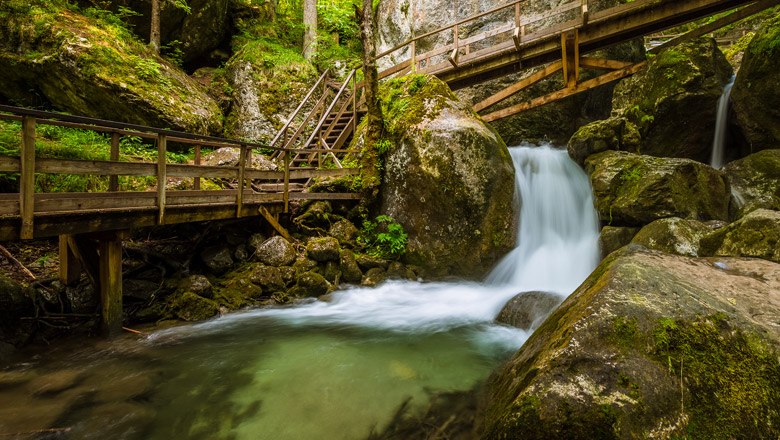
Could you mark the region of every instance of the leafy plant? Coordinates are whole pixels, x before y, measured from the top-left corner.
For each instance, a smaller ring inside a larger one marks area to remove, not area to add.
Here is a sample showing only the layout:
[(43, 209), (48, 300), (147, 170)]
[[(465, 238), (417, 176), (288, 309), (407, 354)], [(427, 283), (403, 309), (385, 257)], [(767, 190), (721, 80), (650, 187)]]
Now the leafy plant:
[(377, 257), (388, 259), (397, 259), (405, 252), (408, 240), (408, 235), (402, 226), (391, 217), (386, 215), (378, 215), (374, 221), (367, 220), (363, 222), (362, 228), (358, 237), (358, 242), (365, 247), (368, 254)]

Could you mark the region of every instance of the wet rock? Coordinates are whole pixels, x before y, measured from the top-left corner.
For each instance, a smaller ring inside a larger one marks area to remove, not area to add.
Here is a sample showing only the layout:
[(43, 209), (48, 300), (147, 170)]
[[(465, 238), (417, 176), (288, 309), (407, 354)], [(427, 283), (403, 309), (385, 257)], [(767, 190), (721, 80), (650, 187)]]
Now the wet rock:
[(361, 282), (363, 275), (353, 253), (351, 251), (342, 249), (340, 256), (340, 266), (339, 268), (342, 274), (342, 279), (344, 282), (357, 284)]
[(654, 220), (673, 216), (701, 220), (727, 220), (730, 192), (728, 182), (722, 173), (703, 164), (687, 159), (660, 158), (615, 151), (608, 151), (590, 156), (586, 161), (586, 171), (589, 175), (594, 192), (596, 208), (602, 221), (616, 226), (636, 226), (646, 224)]
[(755, 257), (780, 262), (780, 211), (758, 209), (748, 214), (741, 219), (704, 237), (701, 242), (702, 251), (705, 255)]
[[(0, 393), (0, 432), (12, 434), (19, 433), (38, 433), (56, 426), (55, 423), (87, 400), (84, 395), (68, 391), (61, 393), (54, 398), (45, 398), (34, 396), (27, 390), (20, 388)], [(29, 438), (26, 436), (16, 436), (10, 438)]]
[(355, 240), (358, 234), (358, 229), (348, 220), (343, 218), (333, 223), (328, 231), (328, 235), (329, 235), (337, 239), (341, 245), (355, 246)]
[(292, 264), (296, 258), (296, 253), (294, 248), (287, 240), (280, 236), (275, 236), (265, 241), (256, 249), (255, 258), (261, 262), (273, 266), (284, 266)]
[(605, 226), (601, 230), (599, 240), (602, 259), (616, 250), (630, 243), (632, 239), (640, 229), (636, 227), (627, 227)]
[(94, 401), (106, 403), (115, 402), (122, 402), (146, 396), (154, 390), (155, 384), (152, 379), (153, 375), (148, 372), (140, 372), (114, 367), (109, 370), (104, 370), (92, 371), (86, 378), (84, 382), (80, 387), (91, 394)]
[(10, 370), (12, 371), (0, 371), (0, 390), (18, 387), (28, 382), (36, 377), (35, 373), (29, 370), (17, 371)]
[(415, 280), (418, 278), (415, 272), (405, 265), (401, 263), (396, 261), (389, 262), (388, 268), (386, 274), (388, 279), (394, 279)]
[(263, 288), (264, 291), (269, 292), (278, 291), (285, 288), (286, 284), (281, 268), (272, 266), (260, 265), (253, 270), (251, 277), (251, 282)]
[(309, 271), (298, 276), (296, 284), (297, 289), (304, 294), (296, 294), (295, 296), (317, 297), (328, 293), (330, 286), (329, 282), (321, 275), (313, 271)]
[(513, 201), (514, 170), (508, 150), (499, 136), (474, 113), (470, 106), (458, 100), (445, 84), (433, 76), (409, 75), (383, 84), (380, 91), (387, 135), (391, 145), (385, 155), (380, 211), (402, 225), (408, 235), (406, 251), (402, 258), (405, 263), (421, 266), (434, 275), (482, 276), (502, 256), (514, 247), (514, 213), (506, 209)]
[(222, 274), (232, 267), (234, 263), (229, 249), (221, 246), (217, 246), (208, 248), (201, 252), (200, 257), (204, 265), (214, 274)]
[[(96, 307), (99, 303), (99, 296), (91, 282), (73, 287), (66, 287), (65, 294), (74, 312), (79, 313), (93, 313)], [(56, 296), (50, 301), (52, 303), (56, 302)], [(157, 284), (152, 292), (156, 291), (159, 287)]]
[(332, 221), (339, 218), (332, 213), (332, 207), (329, 201), (315, 201), (306, 207), (305, 212), (293, 219), (293, 223), (305, 231), (313, 233), (322, 233), (328, 230)]
[(340, 282), (342, 277), (342, 273), (340, 269), (340, 265), (338, 261), (329, 261), (326, 263), (322, 264), (317, 268), (316, 272), (320, 274), (330, 283), (337, 287)]
[(292, 267), (297, 275), (303, 273), (316, 269), (318, 265), (316, 261), (306, 257), (298, 257), (294, 263)]
[(308, 241), (306, 248), (308, 257), (317, 262), (325, 262), (339, 260), (340, 247), (339, 242), (335, 237), (322, 237), (320, 238), (313, 238)]
[(192, 275), (183, 280), (179, 287), (179, 291), (188, 291), (205, 298), (213, 299), (213, 288), (208, 278), (202, 275), (196, 275)]
[(71, 432), (74, 436), (86, 440), (90, 439), (99, 440), (110, 438), (140, 438), (148, 435), (149, 429), (154, 422), (157, 415), (148, 405), (129, 401), (122, 402), (112, 402), (91, 407), (84, 416), (79, 418), (74, 425)]
[(252, 255), (256, 255), (257, 251), (268, 238), (264, 234), (256, 233), (251, 235), (249, 239), (247, 244), (250, 251)]
[(747, 141), (750, 153), (769, 148), (780, 148), (780, 61), (778, 61), (778, 51), (777, 42), (780, 37), (780, 17), (776, 15), (765, 21), (748, 46), (732, 90), (731, 98), (737, 121)]
[(192, 322), (205, 320), (214, 317), (219, 313), (219, 307), (217, 303), (211, 300), (202, 297), (190, 292), (183, 292), (168, 299), (169, 310), (172, 315), (179, 319)]
[(732, 218), (739, 218), (752, 211), (759, 208), (780, 210), (780, 149), (772, 149), (759, 152), (728, 164), (723, 169), (730, 183), (734, 200), (732, 208)]
[(525, 330), (529, 330), (537, 328), (553, 311), (565, 299), (560, 295), (548, 292), (532, 291), (518, 294), (507, 302), (497, 316), (496, 321), (505, 324)]
[(578, 289), (533, 333), (520, 350), (489, 380), (484, 417), (479, 431), (482, 439), (517, 438), (540, 439), (579, 438), (671, 438), (695, 432), (702, 438), (772, 438), (780, 421), (775, 402), (780, 401), (780, 363), (777, 350), (780, 345), (780, 297), (780, 265), (764, 260), (732, 258), (710, 259), (683, 257), (629, 246), (610, 255)]
[(386, 260), (366, 254), (356, 254), (355, 257), (357, 263), (362, 270), (366, 271), (374, 268), (378, 268), (387, 269), (390, 263)]
[(686, 256), (700, 256), (699, 248), (701, 239), (713, 230), (705, 223), (696, 220), (682, 219), (673, 217), (654, 221), (642, 228), (630, 242), (641, 245), (649, 249)]
[(621, 82), (615, 87), (613, 101), (613, 115), (625, 117), (638, 128), (641, 135), (641, 154), (661, 157), (682, 157), (709, 163), (718, 102), (725, 84), (730, 80), (732, 69), (712, 38), (701, 38), (666, 49), (648, 60), (647, 68)]
[(242, 262), (247, 262), (250, 257), (250, 255), (247, 246), (244, 244), (239, 244), (236, 248), (234, 252), (233, 256), (237, 261)]
[(55, 395), (74, 387), (85, 378), (82, 371), (75, 370), (62, 370), (38, 376), (28, 382), (27, 387), (33, 395), (39, 396), (44, 395)]
[(361, 285), (369, 287), (374, 287), (379, 284), (385, 281), (387, 277), (387, 274), (385, 270), (379, 267), (375, 267), (368, 270), (364, 275), (361, 282)]
[(570, 139), (567, 146), (569, 156), (578, 164), (583, 165), (586, 158), (593, 154), (609, 150), (624, 151), (638, 153), (640, 149), (641, 137), (636, 126), (623, 117), (613, 117), (605, 120), (596, 121), (581, 127)]

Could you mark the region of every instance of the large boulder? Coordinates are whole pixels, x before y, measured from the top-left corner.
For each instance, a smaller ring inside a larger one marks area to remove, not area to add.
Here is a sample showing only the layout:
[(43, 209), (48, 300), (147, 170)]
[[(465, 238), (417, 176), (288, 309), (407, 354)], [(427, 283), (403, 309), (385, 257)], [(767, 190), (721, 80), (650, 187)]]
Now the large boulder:
[(586, 161), (586, 170), (589, 175), (594, 192), (596, 207), (602, 220), (610, 224), (629, 226), (639, 226), (664, 217), (677, 217), (704, 220), (727, 220), (730, 194), (728, 183), (723, 173), (701, 163), (686, 159), (659, 158), (616, 151), (607, 151), (589, 157)]
[(624, 151), (639, 153), (641, 145), (641, 136), (637, 127), (625, 117), (612, 117), (604, 120), (595, 121), (579, 128), (569, 140), (567, 146), (568, 155), (581, 166), (585, 160), (590, 155), (609, 150)]
[(496, 133), (476, 116), (469, 106), (458, 100), (444, 83), (432, 76), (411, 75), (383, 84), (380, 94), (390, 145), (385, 156), (380, 210), (393, 218), (405, 228), (409, 238), (404, 261), (421, 267), (434, 276), (450, 275), (481, 277), (503, 255), (514, 247), (515, 214), (511, 210), (514, 194), (514, 169), (507, 147)]
[(284, 238), (280, 236), (275, 236), (268, 239), (255, 249), (255, 255), (256, 259), (263, 263), (272, 266), (286, 266), (294, 263), (297, 255), (294, 247)]
[(95, 18), (88, 18), (61, 6), (59, 2), (47, 2), (35, 0), (29, 2), (5, 2), (0, 7), (0, 54), (0, 95), (19, 105), (36, 106), (47, 103), (59, 110), (86, 116), (165, 128), (171, 128), (204, 134), (221, 132), (222, 116), (219, 106), (203, 90), (201, 85), (157, 55), (148, 47), (137, 40), (124, 29)]
[(780, 148), (780, 47), (777, 43), (780, 39), (780, 16), (776, 15), (765, 22), (762, 28), (756, 33), (745, 52), (743, 60), (733, 88), (731, 97), (738, 122), (752, 152), (768, 148)]
[(711, 227), (701, 221), (671, 217), (653, 221), (641, 229), (632, 239), (632, 243), (644, 246), (649, 249), (686, 256), (700, 256), (700, 242), (703, 237), (712, 231)]
[(564, 299), (561, 295), (546, 292), (534, 291), (520, 293), (508, 301), (501, 310), (496, 318), (497, 322), (505, 324), (522, 329), (530, 330), (534, 329), (545, 320)]
[(613, 115), (626, 117), (639, 128), (641, 135), (641, 150), (643, 154), (661, 157), (680, 157), (709, 162), (716, 119), (717, 103), (732, 74), (732, 68), (712, 38), (696, 40), (666, 49), (648, 61), (647, 68), (620, 83), (615, 87), (613, 101)]
[(780, 265), (767, 261), (735, 258), (708, 260), (634, 249), (630, 246), (611, 255), (530, 337), (521, 349), (488, 382), (487, 402), (481, 427), (482, 439), (639, 438), (776, 438), (780, 433), (780, 364), (778, 356), (780, 345)]
[(741, 217), (745, 214), (758, 208), (780, 210), (780, 149), (772, 149), (759, 152), (728, 164), (723, 170), (729, 180), (734, 198), (732, 217)]
[(762, 258), (780, 263), (780, 211), (757, 209), (735, 222), (704, 237), (701, 243), (702, 250), (707, 255), (730, 256), (741, 256)]
[(633, 238), (641, 228), (636, 227), (614, 226), (605, 225), (600, 231), (599, 242), (602, 259), (622, 247), (630, 243)]

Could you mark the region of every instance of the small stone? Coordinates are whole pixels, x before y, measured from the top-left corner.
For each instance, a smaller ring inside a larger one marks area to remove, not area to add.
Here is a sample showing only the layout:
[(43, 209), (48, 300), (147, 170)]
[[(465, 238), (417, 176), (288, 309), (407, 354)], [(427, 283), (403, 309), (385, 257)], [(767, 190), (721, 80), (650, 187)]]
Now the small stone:
[(269, 238), (264, 235), (259, 233), (256, 233), (251, 235), (248, 241), (248, 248), (251, 253), (255, 254), (257, 253), (257, 249), (261, 247), (264, 242)]
[(522, 329), (529, 330), (537, 328), (565, 298), (552, 293), (536, 291), (519, 293), (507, 302), (500, 312), (495, 321)]
[(244, 244), (239, 244), (234, 252), (234, 256), (235, 260), (242, 262), (247, 262), (250, 256), (246, 245)]
[(179, 287), (180, 291), (188, 291), (205, 298), (212, 299), (213, 297), (213, 288), (208, 278), (202, 275), (192, 275), (183, 281)]
[(207, 268), (212, 272), (216, 274), (222, 274), (232, 267), (234, 263), (229, 248), (218, 246), (205, 249), (200, 255), (202, 261)]
[(380, 258), (371, 256), (366, 254), (356, 254), (355, 257), (357, 263), (362, 270), (366, 271), (375, 268), (387, 269), (389, 265), (388, 261)]
[(389, 263), (387, 271), (387, 278), (391, 279), (395, 279), (414, 280), (418, 278), (414, 271), (409, 268), (401, 263), (397, 261), (393, 261)]
[(199, 321), (211, 318), (219, 313), (219, 307), (214, 301), (207, 299), (190, 292), (183, 292), (168, 300), (171, 307), (171, 312), (178, 318), (185, 321)]
[(353, 253), (348, 250), (342, 250), (340, 258), (340, 269), (343, 281), (350, 283), (361, 283), (363, 275)]
[(262, 243), (256, 250), (255, 258), (264, 263), (271, 266), (284, 266), (292, 264), (296, 258), (296, 253), (294, 248), (287, 240), (280, 236), (275, 236)]
[(374, 287), (379, 284), (385, 281), (387, 277), (385, 270), (379, 267), (375, 267), (368, 270), (362, 278), (361, 285), (369, 287)]
[(297, 280), (296, 287), (303, 290), (304, 294), (303, 296), (313, 297), (317, 297), (325, 294), (329, 291), (330, 285), (326, 279), (321, 275), (313, 271), (309, 271), (300, 275)]
[(295, 272), (295, 274), (299, 274), (313, 270), (317, 268), (317, 262), (309, 258), (305, 257), (298, 257), (292, 267)]
[(328, 232), (329, 235), (335, 238), (343, 245), (347, 245), (354, 246), (358, 231), (358, 230), (353, 223), (346, 219), (341, 219), (332, 224)]
[(284, 280), (281, 268), (272, 266), (260, 265), (251, 273), (250, 280), (255, 284), (262, 287), (264, 291), (278, 291), (284, 289), (286, 283)]

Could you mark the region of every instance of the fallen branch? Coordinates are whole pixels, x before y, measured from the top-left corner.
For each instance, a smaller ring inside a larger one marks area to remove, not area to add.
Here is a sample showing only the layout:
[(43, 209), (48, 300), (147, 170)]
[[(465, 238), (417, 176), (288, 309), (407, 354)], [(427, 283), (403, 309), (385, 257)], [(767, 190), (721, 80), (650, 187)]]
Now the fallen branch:
[(19, 267), (24, 274), (28, 276), (31, 280), (35, 281), (36, 279), (35, 275), (18, 260), (7, 250), (4, 246), (0, 245), (0, 253), (11, 261), (15, 265)]

